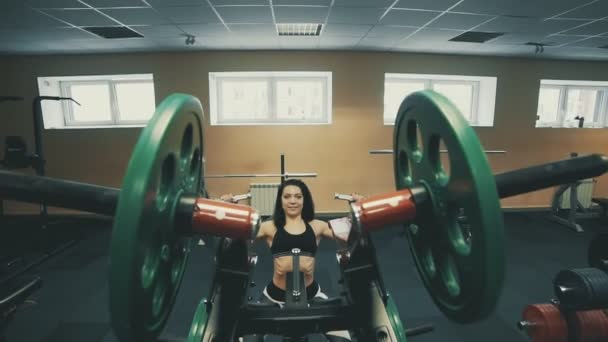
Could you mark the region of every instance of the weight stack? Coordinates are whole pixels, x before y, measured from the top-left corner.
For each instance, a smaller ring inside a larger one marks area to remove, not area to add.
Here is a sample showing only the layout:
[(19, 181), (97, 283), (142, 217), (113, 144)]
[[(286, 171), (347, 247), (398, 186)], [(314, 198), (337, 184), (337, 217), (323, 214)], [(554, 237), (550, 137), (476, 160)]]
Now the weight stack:
[(559, 272), (553, 281), (555, 293), (560, 303), (561, 308), (566, 311), (580, 311), (602, 309), (608, 308), (608, 274), (596, 268), (583, 268), (579, 269), (564, 270)]

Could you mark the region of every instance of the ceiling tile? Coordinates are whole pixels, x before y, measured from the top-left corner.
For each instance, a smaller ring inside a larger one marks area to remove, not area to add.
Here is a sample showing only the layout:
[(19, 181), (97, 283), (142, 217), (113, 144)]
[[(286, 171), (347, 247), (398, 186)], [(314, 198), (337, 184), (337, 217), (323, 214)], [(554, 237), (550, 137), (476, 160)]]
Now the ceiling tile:
[(429, 28), (434, 28), (456, 29), (461, 30), (468, 30), (495, 17), (492, 16), (483, 15), (450, 13), (446, 13), (441, 16), (428, 25)]
[(572, 42), (567, 44), (567, 46), (574, 47), (590, 47), (595, 48), (608, 45), (608, 37), (593, 37), (595, 38), (591, 38)]
[(126, 25), (156, 25), (169, 24), (168, 20), (151, 8), (124, 9), (105, 9), (101, 11)]
[(559, 33), (571, 35), (599, 35), (608, 32), (608, 21), (596, 21), (591, 23), (582, 24), (580, 27), (567, 30)]
[(540, 41), (542, 44), (554, 45), (556, 46), (569, 43), (578, 40), (585, 37), (578, 36), (564, 35), (550, 35), (545, 37)]
[(324, 23), (327, 17), (329, 11), (329, 7), (290, 7), (275, 7), (274, 9), (276, 21), (278, 23)]
[(375, 25), (372, 29), (367, 35), (369, 37), (375, 37), (398, 38), (402, 38), (410, 34), (415, 31), (417, 27), (390, 26), (380, 25)]
[(351, 48), (359, 42), (360, 38), (358, 37), (336, 36), (322, 36), (320, 42), (320, 48)]
[(413, 35), (406, 39), (401, 42), (415, 41), (426, 41), (435, 44), (442, 44), (459, 35), (466, 31), (446, 30), (442, 30), (425, 28), (420, 30)]
[(224, 35), (230, 32), (228, 30), (223, 24), (182, 24), (178, 26), (183, 30), (189, 34), (197, 36), (207, 36)]
[(328, 19), (328, 23), (351, 24), (377, 24), (381, 16), (385, 10), (381, 9), (373, 8), (357, 8), (337, 7), (333, 7), (331, 11)]
[(237, 6), (232, 6), (230, 7), (217, 7), (216, 9), (223, 20), (227, 23), (273, 23), (272, 13), (269, 6), (255, 6), (251, 7)]
[(332, 1), (333, 0), (273, 0), (273, 5), (277, 6), (278, 5), (292, 5), (299, 6), (303, 5), (314, 6), (330, 6)]
[(322, 32), (322, 36), (339, 36), (358, 37), (362, 37), (368, 33), (373, 26), (371, 25), (360, 25), (338, 24), (329, 24), (324, 27)]
[(513, 33), (509, 33), (502, 36), (493, 39), (487, 42), (487, 44), (491, 44), (514, 45), (521, 45), (526, 43), (531, 42), (541, 43), (546, 36), (545, 34), (529, 34)]
[(339, 7), (352, 7), (373, 8), (388, 8), (395, 0), (334, 0), (334, 6)]
[(373, 48), (381, 48), (392, 49), (401, 39), (397, 38), (375, 37), (365, 37), (359, 42), (358, 47)]
[(59, 21), (54, 19), (35, 10), (24, 8), (12, 8), (0, 11), (0, 28), (26, 28), (30, 27), (34, 28), (41, 27), (54, 27), (69, 26)]
[(239, 46), (240, 48), (249, 49), (259, 50), (264, 49), (275, 49), (279, 48), (279, 36), (261, 36), (254, 38), (249, 37), (247, 38), (242, 38), (235, 40), (235, 44)]
[(275, 25), (271, 24), (229, 24), (231, 35), (239, 37), (240, 36), (274, 36), (278, 36)]
[(516, 33), (543, 33), (550, 34), (555, 33), (580, 25), (580, 21), (574, 20), (544, 20), (536, 18), (523, 18), (507, 17), (501, 16), (480, 26), (475, 29), (476, 31), (491, 32)]
[(149, 7), (144, 1), (140, 0), (82, 0), (87, 4), (93, 7), (98, 8), (111, 8), (132, 7)]
[(151, 6), (156, 7), (165, 7), (186, 6), (208, 6), (208, 4), (206, 0), (147, 0), (147, 1)]
[(483, 14), (494, 15), (505, 15), (543, 18), (547, 18), (551, 17), (582, 4), (591, 0), (569, 0), (565, 1), (555, 0), (537, 0), (533, 1), (527, 0), (511, 0), (507, 1), (495, 0), (465, 0), (451, 11)]
[(118, 25), (118, 23), (112, 20), (92, 9), (84, 9), (62, 10), (58, 10), (52, 9), (50, 10), (43, 10), (47, 13), (53, 16), (68, 22), (73, 25), (78, 26), (111, 26)]
[[(77, 0), (21, 0), (21, 2), (26, 4), (34, 8), (86, 8), (87, 6), (81, 3)], [(1, 0), (0, 2), (4, 2), (6, 0)]]
[[(22, 0), (3, 0), (1, 1), (0, 2), (0, 7), (1, 9), (14, 8), (25, 8), (27, 7), (24, 1)], [(73, 1), (77, 1), (75, 0), (70, 0)]]
[(57, 41), (64, 41), (76, 39), (91, 39), (95, 36), (77, 28), (46, 28), (42, 29), (0, 30), (0, 41), (10, 40), (15, 41), (31, 42), (40, 41), (46, 41), (50, 40)]
[(211, 3), (215, 6), (222, 6), (229, 5), (227, 6), (238, 5), (262, 5), (269, 6), (270, 4), (269, 0), (211, 0)]
[(158, 10), (160, 14), (166, 17), (174, 23), (177, 24), (211, 23), (220, 23), (220, 20), (210, 7), (206, 6), (184, 6), (180, 7), (159, 7)]
[(419, 27), (424, 25), (434, 18), (441, 14), (440, 12), (428, 11), (399, 10), (393, 9), (379, 22), (383, 25), (392, 25), (411, 26), (415, 26)]
[(590, 19), (599, 19), (608, 16), (608, 1), (603, 0), (603, 1), (590, 2), (587, 4), (579, 8), (560, 15), (559, 18), (567, 18)]
[(461, 0), (435, 0), (431, 1), (427, 0), (401, 0), (393, 7), (396, 8), (421, 9), (444, 11), (459, 2)]
[(149, 26), (145, 25), (143, 26), (130, 26), (130, 28), (142, 34), (147, 38), (155, 38), (174, 37), (183, 36), (183, 32), (175, 26), (171, 25), (153, 25)]

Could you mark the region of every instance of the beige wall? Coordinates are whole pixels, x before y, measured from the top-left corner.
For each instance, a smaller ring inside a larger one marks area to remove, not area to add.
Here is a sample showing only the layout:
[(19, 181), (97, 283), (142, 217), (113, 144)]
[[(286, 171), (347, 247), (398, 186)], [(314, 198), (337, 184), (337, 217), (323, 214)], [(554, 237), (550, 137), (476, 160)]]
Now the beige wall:
[[(33, 149), (31, 109), (31, 100), (37, 93), (36, 76), (137, 73), (154, 73), (157, 102), (173, 92), (189, 93), (198, 97), (209, 113), (208, 71), (331, 71), (333, 75), (333, 124), (328, 126), (280, 126), (212, 127), (206, 124), (205, 131), (207, 174), (279, 172), (280, 153), (285, 153), (288, 172), (317, 172), (320, 177), (308, 180), (320, 212), (346, 211), (345, 205), (333, 199), (333, 192), (358, 192), (373, 194), (393, 189), (393, 170), (391, 157), (387, 155), (368, 155), (369, 149), (391, 149), (393, 127), (382, 125), (383, 83), (385, 72), (456, 74), (498, 77), (494, 128), (476, 128), (485, 149), (507, 150), (508, 154), (488, 156), (495, 173), (566, 157), (570, 152), (589, 153), (608, 153), (608, 129), (534, 129), (539, 83), (540, 78), (559, 79), (608, 80), (608, 64), (596, 62), (575, 62), (487, 57), (385, 53), (331, 52), (199, 52), (195, 53), (167, 53), (111, 55), (0, 57), (0, 94), (24, 95), (26, 102), (0, 104), (0, 139), (7, 135), (23, 135)], [(49, 176), (116, 187), (120, 187), (127, 162), (141, 129), (88, 129), (84, 130), (48, 130), (43, 135), (48, 162), (47, 167)], [(208, 179), (208, 189), (213, 196), (226, 192), (242, 193), (247, 191), (249, 182), (271, 182), (277, 179)], [(504, 207), (527, 207), (548, 206), (553, 191), (547, 190), (503, 200)], [(594, 194), (608, 197), (608, 176), (599, 177)], [(15, 213), (32, 211), (36, 207), (9, 202), (6, 210)]]

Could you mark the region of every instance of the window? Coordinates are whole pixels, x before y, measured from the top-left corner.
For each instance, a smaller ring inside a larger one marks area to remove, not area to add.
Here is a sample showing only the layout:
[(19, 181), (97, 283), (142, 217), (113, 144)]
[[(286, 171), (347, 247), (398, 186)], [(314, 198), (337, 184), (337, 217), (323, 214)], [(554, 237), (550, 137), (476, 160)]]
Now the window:
[(385, 78), (384, 107), (384, 123), (388, 125), (394, 124), (400, 106), (404, 98), (414, 92), (429, 89), (439, 92), (448, 98), (459, 110), (472, 126), (493, 126), (496, 86), (496, 77), (488, 77), (447, 75), (405, 74), (394, 74), (386, 73)]
[(57, 77), (38, 77), (38, 84), (41, 95), (68, 97), (73, 98), (77, 103), (70, 101), (42, 101), (45, 128), (85, 128), (136, 126), (145, 126), (155, 111), (155, 99), (153, 78), (152, 74), (138, 74), (134, 75), (75, 76)]
[(210, 116), (212, 125), (261, 125), (284, 124), (331, 124), (331, 96), (332, 76), (331, 72), (219, 72), (209, 74), (210, 94)]
[(608, 82), (586, 81), (542, 80), (539, 92), (536, 127), (578, 127), (582, 120), (583, 127), (594, 128), (599, 128), (608, 126), (608, 117), (607, 113), (608, 103)]

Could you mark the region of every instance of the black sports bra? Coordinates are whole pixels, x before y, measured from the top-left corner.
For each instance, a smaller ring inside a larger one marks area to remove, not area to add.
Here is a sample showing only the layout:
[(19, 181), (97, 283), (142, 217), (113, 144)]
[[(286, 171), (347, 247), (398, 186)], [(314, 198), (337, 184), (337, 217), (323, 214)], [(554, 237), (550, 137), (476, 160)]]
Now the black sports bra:
[(288, 233), (283, 227), (278, 227), (272, 241), (271, 250), (273, 257), (277, 257), (291, 255), (293, 247), (301, 250), (301, 255), (310, 256), (315, 256), (318, 247), (315, 234), (313, 229), (309, 223), (305, 223), (306, 228), (304, 232), (296, 235)]

